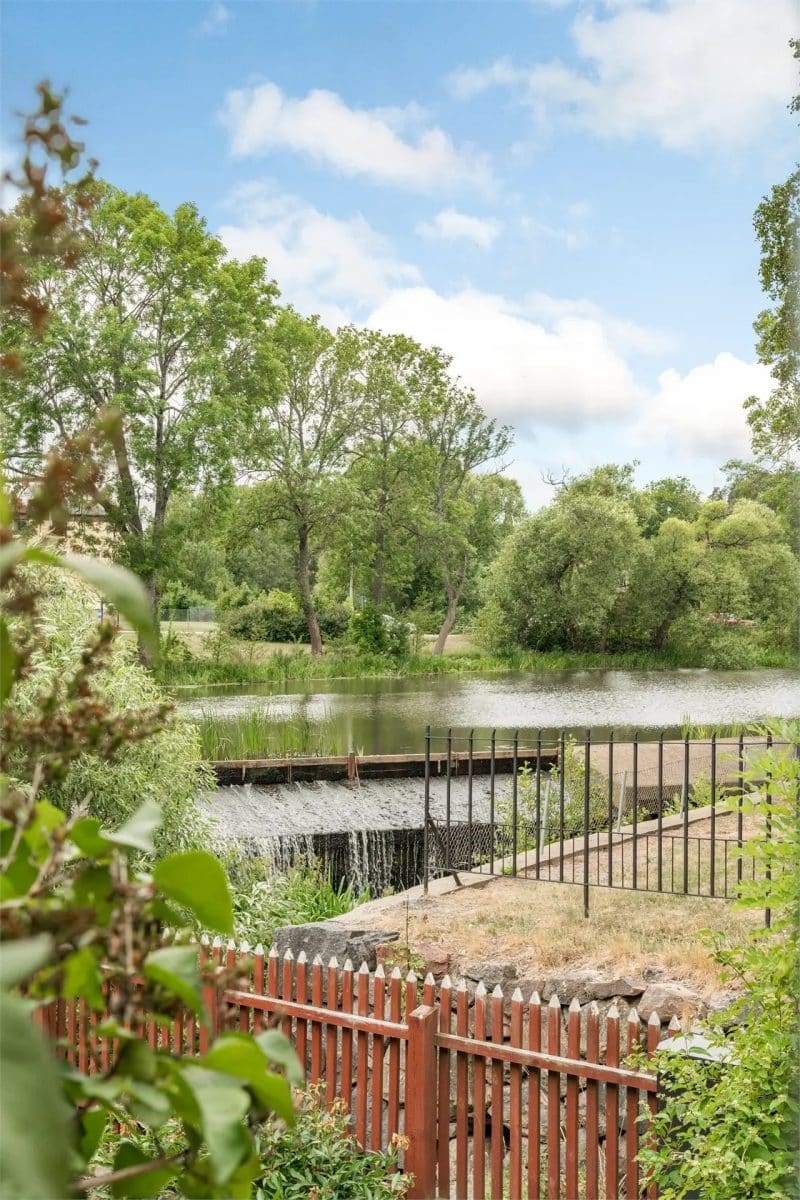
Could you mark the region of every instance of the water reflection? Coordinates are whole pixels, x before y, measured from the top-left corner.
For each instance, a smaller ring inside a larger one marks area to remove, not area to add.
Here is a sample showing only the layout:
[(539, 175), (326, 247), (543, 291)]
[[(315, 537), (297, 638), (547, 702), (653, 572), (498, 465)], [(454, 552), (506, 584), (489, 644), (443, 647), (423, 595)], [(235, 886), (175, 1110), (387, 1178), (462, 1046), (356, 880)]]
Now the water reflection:
[(613, 728), (623, 735), (634, 730), (678, 729), (686, 719), (707, 725), (758, 720), (767, 716), (800, 716), (800, 670), (729, 671), (681, 670), (632, 672), (613, 671), (513, 672), (484, 676), (447, 676), (392, 679), (355, 679), (198, 689), (181, 692), (180, 706), (191, 712), (208, 711), (229, 715), (259, 707), (268, 708), (277, 720), (300, 717), (313, 724), (326, 721), (338, 743), (364, 753), (387, 753), (420, 750), (424, 728), (428, 723), (438, 735), (450, 728), (462, 736), (472, 727), (480, 738), (495, 727), (503, 737), (517, 729), (528, 737), (540, 728), (546, 733), (590, 727), (601, 733)]

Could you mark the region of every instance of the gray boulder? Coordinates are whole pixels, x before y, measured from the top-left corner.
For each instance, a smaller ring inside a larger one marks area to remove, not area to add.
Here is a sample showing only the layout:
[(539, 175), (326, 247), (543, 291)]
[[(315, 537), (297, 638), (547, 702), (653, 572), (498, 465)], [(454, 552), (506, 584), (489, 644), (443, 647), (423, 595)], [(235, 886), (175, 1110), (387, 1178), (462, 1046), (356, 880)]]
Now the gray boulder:
[(349, 958), (357, 970), (364, 961), (371, 971), (377, 966), (376, 947), (381, 944), (398, 940), (399, 934), (395, 932), (365, 930), (332, 921), (324, 921), (282, 927), (276, 931), (274, 942), (281, 959), (289, 949), (296, 959), (301, 951), (305, 952), (310, 963), (318, 954), (326, 966), (332, 957), (336, 958), (340, 966)]

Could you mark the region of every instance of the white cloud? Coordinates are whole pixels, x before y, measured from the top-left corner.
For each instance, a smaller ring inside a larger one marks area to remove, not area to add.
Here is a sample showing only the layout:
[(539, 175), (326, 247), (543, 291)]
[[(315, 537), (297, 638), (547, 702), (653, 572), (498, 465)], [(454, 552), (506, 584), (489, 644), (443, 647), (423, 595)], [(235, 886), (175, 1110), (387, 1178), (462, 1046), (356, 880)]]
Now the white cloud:
[(499, 221), (489, 218), (479, 218), (462, 213), (449, 207), (439, 212), (431, 222), (421, 222), (416, 227), (416, 232), (424, 238), (433, 239), (455, 240), (462, 239), (470, 241), (483, 249), (488, 249), (500, 233), (502, 226)]
[(226, 29), (231, 17), (231, 11), (219, 0), (212, 0), (208, 12), (199, 27), (199, 33), (206, 35), (222, 34)]
[(368, 318), (367, 326), (389, 332), (404, 332), (427, 345), (437, 345), (453, 357), (454, 370), (474, 391), (488, 413), (523, 423), (539, 421), (570, 427), (591, 419), (608, 418), (631, 410), (643, 396), (623, 358), (614, 348), (599, 320), (573, 315), (561, 316), (549, 328), (528, 318), (523, 308), (498, 295), (466, 290), (447, 298), (425, 286), (394, 291)]
[(404, 109), (356, 109), (348, 107), (337, 93), (315, 89), (302, 98), (287, 97), (276, 84), (268, 82), (252, 87), (228, 91), (220, 118), (230, 133), (233, 153), (238, 156), (262, 155), (276, 149), (289, 149), (331, 167), (346, 176), (359, 176), (375, 182), (423, 192), (435, 191), (455, 185), (468, 185), (484, 189), (490, 184), (490, 171), (487, 157), (470, 146), (456, 147), (447, 133), (437, 127), (421, 128), (421, 109), (413, 104)]
[(236, 215), (235, 220), (217, 231), (232, 256), (243, 258), (254, 255), (265, 256), (285, 298), (305, 312), (317, 312), (335, 326), (350, 320), (355, 313), (382, 302), (393, 288), (420, 281), (419, 269), (395, 258), (388, 242), (359, 215), (342, 220), (320, 212), (315, 208), (259, 182), (242, 186), (226, 202)]
[(621, 354), (657, 354), (673, 349), (674, 338), (664, 331), (648, 328), (628, 319), (613, 316), (588, 299), (567, 299), (557, 298), (541, 292), (531, 292), (523, 299), (526, 315), (551, 322), (567, 317), (578, 317), (593, 321), (601, 326), (611, 345)]
[(657, 392), (648, 398), (633, 435), (642, 443), (660, 441), (674, 452), (687, 454), (691, 457), (705, 457), (719, 463), (730, 457), (748, 456), (750, 451), (750, 435), (742, 402), (750, 395), (767, 396), (772, 389), (773, 381), (767, 368), (759, 363), (748, 363), (724, 351), (711, 362), (693, 368), (683, 375), (673, 368), (659, 375)]
[(576, 53), (582, 64), (578, 70), (557, 60), (520, 67), (503, 58), (485, 68), (464, 68), (449, 79), (455, 95), (466, 98), (500, 85), (516, 90), (542, 119), (558, 113), (604, 137), (652, 136), (671, 149), (697, 151), (709, 148), (731, 148), (754, 141), (768, 129), (795, 89), (794, 66), (787, 40), (797, 32), (796, 0), (666, 0), (665, 4), (636, 0), (608, 4), (579, 12), (571, 28)]

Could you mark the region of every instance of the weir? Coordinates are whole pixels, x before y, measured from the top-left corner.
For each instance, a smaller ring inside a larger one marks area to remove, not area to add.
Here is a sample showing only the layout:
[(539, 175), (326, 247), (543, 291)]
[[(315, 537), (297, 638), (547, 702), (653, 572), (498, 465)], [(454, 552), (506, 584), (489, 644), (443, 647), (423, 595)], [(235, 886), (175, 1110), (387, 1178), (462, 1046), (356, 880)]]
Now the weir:
[[(368, 887), (377, 895), (389, 888), (407, 888), (422, 879), (424, 824), (424, 780), (418, 778), (365, 781), (359, 784), (319, 781), (262, 786), (249, 784), (222, 786), (202, 794), (201, 801), (207, 807), (221, 840), (235, 843), (247, 854), (264, 858), (275, 873), (282, 873), (294, 864), (311, 864), (316, 858), (330, 874), (335, 884), (349, 881), (358, 891)], [(476, 837), (482, 827), (488, 831), (492, 807), (490, 779), (482, 775), (471, 780), (461, 777), (442, 778), (430, 779), (430, 812), (435, 821), (446, 821), (449, 808), (451, 823), (467, 825), (471, 815)], [(512, 782), (507, 775), (494, 780), (495, 813), (509, 800)]]

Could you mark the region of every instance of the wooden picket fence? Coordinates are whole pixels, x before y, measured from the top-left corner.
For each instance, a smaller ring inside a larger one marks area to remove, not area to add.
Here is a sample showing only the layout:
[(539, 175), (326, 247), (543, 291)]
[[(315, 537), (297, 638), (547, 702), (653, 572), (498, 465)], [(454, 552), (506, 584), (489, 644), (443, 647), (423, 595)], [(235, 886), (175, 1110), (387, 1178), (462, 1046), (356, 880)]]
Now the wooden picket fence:
[[(177, 1054), (203, 1054), (216, 1033), (230, 1029), (256, 1032), (275, 1024), (292, 1040), (308, 1081), (319, 1085), (327, 1102), (339, 1099), (351, 1118), (354, 1136), (365, 1150), (381, 1150), (400, 1138), (402, 1167), (413, 1178), (408, 1195), (413, 1198), (453, 1197), (522, 1200), (629, 1200), (656, 1193), (643, 1185), (637, 1155), (647, 1127), (640, 1118), (655, 1107), (656, 1075), (619, 1064), (637, 1046), (652, 1054), (661, 1036), (661, 1022), (655, 1013), (645, 1027), (633, 1008), (622, 1030), (619, 1012), (612, 1006), (602, 1017), (598, 1005), (563, 1007), (556, 995), (545, 1005), (535, 992), (528, 1000), (517, 989), (511, 997), (443, 979), (377, 970), (297, 957), (216, 942), (202, 946), (200, 953), (218, 966), (222, 987), (206, 987), (207, 1026), (185, 1012), (169, 1024), (148, 1023), (142, 1031), (152, 1045)], [(76, 999), (39, 1010), (37, 1022), (58, 1043), (58, 1052), (85, 1072), (106, 1072), (113, 1063), (115, 1046), (95, 1033), (103, 1018)]]

